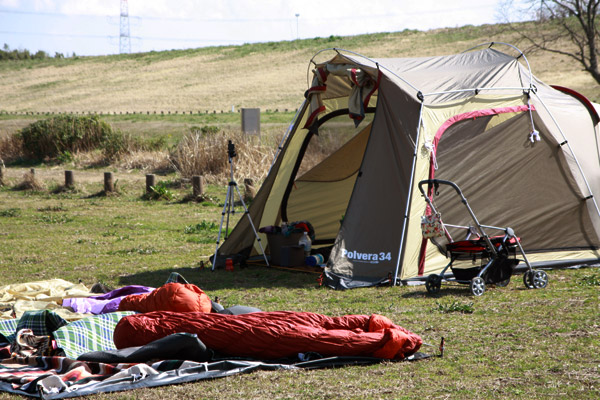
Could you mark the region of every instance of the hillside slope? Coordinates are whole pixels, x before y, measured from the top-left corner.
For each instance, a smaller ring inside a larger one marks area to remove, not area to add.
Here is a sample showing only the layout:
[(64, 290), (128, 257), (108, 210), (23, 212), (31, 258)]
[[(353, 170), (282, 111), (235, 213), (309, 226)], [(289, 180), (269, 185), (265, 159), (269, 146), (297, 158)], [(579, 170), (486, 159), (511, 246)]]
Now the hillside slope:
[[(135, 112), (230, 111), (232, 107), (259, 107), (263, 109), (295, 109), (300, 103), (307, 86), (307, 71), (309, 60), (320, 49), (333, 47), (351, 50), (370, 57), (416, 57), (456, 53), (488, 41), (517, 43), (517, 35), (501, 25), (476, 26), (422, 32), (414, 31), (346, 37), (335, 37), (224, 47), (217, 47), (178, 51), (156, 52), (127, 55), (25, 61), (0, 63), (0, 111), (15, 112)], [(600, 88), (574, 61), (564, 57), (547, 53), (527, 54), (535, 75), (547, 83), (567, 86), (583, 93), (595, 101), (600, 101)], [(530, 30), (534, 25), (522, 25)]]

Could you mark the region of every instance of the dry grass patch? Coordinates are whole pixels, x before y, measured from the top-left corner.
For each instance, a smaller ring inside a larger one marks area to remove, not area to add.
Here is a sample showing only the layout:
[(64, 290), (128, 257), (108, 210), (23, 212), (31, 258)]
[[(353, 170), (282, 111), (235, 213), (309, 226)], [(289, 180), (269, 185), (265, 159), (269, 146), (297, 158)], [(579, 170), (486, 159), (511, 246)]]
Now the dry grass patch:
[(12, 134), (8, 134), (0, 136), (0, 164), (5, 163), (7, 164), (15, 161), (19, 159), (23, 156), (22, 145), (22, 139), (18, 135)]
[(121, 156), (114, 164), (117, 168), (129, 170), (134, 170), (160, 172), (167, 173), (176, 171), (170, 159), (169, 154), (166, 150), (148, 151), (140, 150), (130, 152)]
[(195, 175), (203, 175), (208, 183), (225, 183), (229, 176), (228, 140), (232, 140), (237, 156), (233, 158), (234, 166), (234, 174), (238, 177), (250, 178), (257, 182), (263, 180), (268, 171), (268, 167), (274, 156), (274, 151), (272, 146), (253, 143), (251, 139), (238, 132), (230, 132), (222, 131), (215, 134), (203, 134), (199, 132), (193, 132), (186, 134), (171, 155), (172, 163), (183, 178), (190, 178)]
[(46, 187), (44, 183), (36, 177), (35, 172), (29, 171), (24, 174), (21, 182), (17, 184), (14, 188), (16, 190), (42, 191), (46, 189)]

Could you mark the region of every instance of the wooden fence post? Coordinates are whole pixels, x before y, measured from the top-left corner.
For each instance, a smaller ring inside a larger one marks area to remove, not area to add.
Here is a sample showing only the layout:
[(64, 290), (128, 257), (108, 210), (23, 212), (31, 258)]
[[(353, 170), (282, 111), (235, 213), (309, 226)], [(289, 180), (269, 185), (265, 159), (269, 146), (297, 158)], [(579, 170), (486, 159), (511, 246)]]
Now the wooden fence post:
[(147, 174), (146, 177), (146, 193), (151, 193), (152, 191), (151, 187), (154, 187), (155, 185), (155, 175), (153, 174)]
[(196, 176), (192, 176), (193, 196), (196, 198), (203, 195), (203, 178), (204, 177), (195, 175)]
[(114, 192), (113, 172), (104, 172), (104, 189), (105, 193), (110, 193)]
[(5, 185), (4, 179), (5, 169), (4, 165), (0, 165), (0, 186), (1, 186)]
[(74, 172), (71, 170), (66, 170), (64, 171), (65, 179), (65, 187), (68, 188), (73, 188), (74, 186)]
[(244, 200), (245, 202), (249, 202), (253, 200), (255, 198), (256, 194), (256, 190), (254, 186), (254, 182), (253, 179), (249, 178), (245, 178), (244, 181)]

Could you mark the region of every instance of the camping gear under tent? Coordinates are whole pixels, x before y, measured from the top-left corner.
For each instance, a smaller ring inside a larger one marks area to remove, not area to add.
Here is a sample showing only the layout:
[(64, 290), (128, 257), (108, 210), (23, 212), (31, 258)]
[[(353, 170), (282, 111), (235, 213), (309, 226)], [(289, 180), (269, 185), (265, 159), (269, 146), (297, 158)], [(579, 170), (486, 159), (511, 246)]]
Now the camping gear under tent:
[[(428, 206), (416, 187), (422, 179), (449, 179), (461, 187), (478, 217), (496, 226), (510, 226), (518, 232), (533, 267), (597, 263), (600, 259), (600, 213), (594, 193), (600, 193), (600, 147), (598, 141), (598, 115), (592, 103), (572, 90), (546, 85), (534, 76), (523, 53), (513, 46), (501, 43), (490, 43), (458, 54), (438, 57), (370, 59), (349, 51), (332, 49), (333, 57), (321, 63), (314, 60), (327, 54), (321, 51), (311, 60), (312, 80), (304, 101), (286, 135), (268, 175), (248, 211), (256, 226), (278, 225), (282, 221), (308, 220), (315, 229), (314, 247), (333, 245), (325, 270), (328, 285), (337, 288), (351, 288), (417, 278), (440, 272), (447, 263), (447, 258), (435, 243), (422, 237), (419, 223)], [(302, 161), (312, 140), (340, 117), (358, 126), (353, 137), (306, 173), (302, 171)], [(250, 257), (261, 252), (247, 219), (242, 218), (218, 251), (217, 264), (226, 257)], [(441, 198), (444, 203), (444, 217), (456, 221), (467, 218), (460, 203)]]

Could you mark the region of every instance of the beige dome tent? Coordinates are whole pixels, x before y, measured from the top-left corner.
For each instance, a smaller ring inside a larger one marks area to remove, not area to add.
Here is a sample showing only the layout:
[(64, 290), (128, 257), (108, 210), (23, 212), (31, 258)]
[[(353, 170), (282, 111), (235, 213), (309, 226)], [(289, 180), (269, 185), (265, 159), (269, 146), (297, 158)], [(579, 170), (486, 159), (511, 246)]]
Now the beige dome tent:
[[(459, 185), (479, 219), (490, 225), (512, 227), (520, 238), (529, 259), (534, 266), (594, 263), (600, 261), (600, 212), (594, 193), (600, 193), (600, 146), (598, 142), (598, 115), (593, 105), (582, 96), (565, 88), (558, 90), (543, 83), (533, 76), (525, 56), (511, 45), (491, 43), (455, 55), (421, 58), (369, 59), (351, 52), (330, 48), (334, 56), (324, 63), (311, 60), (312, 83), (266, 179), (250, 208), (249, 214), (256, 226), (279, 225), (281, 221), (309, 220), (315, 228), (315, 247), (333, 245), (325, 270), (328, 286), (343, 288), (375, 285), (391, 278), (393, 283), (439, 272), (447, 263), (445, 255), (430, 241), (422, 239), (420, 221), (427, 204), (416, 189), (419, 181), (433, 177), (452, 181)], [(261, 252), (247, 218), (242, 218), (218, 251), (219, 258), (239, 254), (248, 257)], [(328, 157), (306, 171), (301, 166), (309, 144), (331, 125), (330, 131), (351, 137)], [(449, 200), (443, 205), (444, 218), (466, 222), (469, 217), (460, 204)]]

